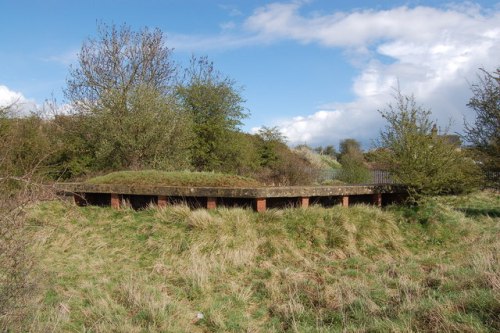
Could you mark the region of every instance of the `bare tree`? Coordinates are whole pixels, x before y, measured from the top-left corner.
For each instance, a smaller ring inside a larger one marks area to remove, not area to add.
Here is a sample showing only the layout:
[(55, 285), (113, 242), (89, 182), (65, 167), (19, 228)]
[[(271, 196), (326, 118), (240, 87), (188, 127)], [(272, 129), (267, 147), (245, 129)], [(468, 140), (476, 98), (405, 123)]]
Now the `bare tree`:
[(188, 116), (178, 107), (171, 93), (172, 85), (176, 69), (171, 59), (171, 50), (166, 46), (164, 34), (158, 29), (151, 31), (146, 28), (136, 33), (126, 25), (120, 26), (100, 24), (98, 28), (98, 37), (84, 42), (78, 57), (78, 66), (70, 69), (70, 73), (65, 94), (77, 112), (74, 118), (65, 122), (72, 127), (73, 135), (81, 137), (85, 147), (78, 150), (93, 154), (88, 160), (87, 164), (100, 169), (142, 168), (147, 167), (166, 169), (175, 167), (182, 168), (189, 166), (190, 121)]
[(98, 25), (98, 37), (84, 42), (78, 56), (78, 66), (70, 69), (70, 75), (64, 95), (71, 101), (78, 110), (96, 112), (104, 108), (111, 109), (119, 113), (127, 112), (129, 106), (128, 102), (130, 94), (137, 90), (146, 87), (164, 95), (168, 94), (176, 70), (171, 58), (171, 50), (165, 44), (165, 35), (158, 29), (151, 31), (146, 28), (139, 32), (133, 32), (127, 24), (120, 27), (115, 25), (109, 26), (102, 23)]
[[(18, 119), (13, 118), (9, 115), (11, 107), (0, 108), (0, 243), (0, 332), (26, 331), (26, 317), (29, 312), (30, 299), (32, 299), (35, 283), (32, 277), (33, 258), (29, 248), (31, 244), (31, 237), (26, 231), (24, 206), (33, 201), (38, 188), (35, 184), (38, 174), (36, 170), (41, 164), (21, 163), (27, 159), (31, 159), (31, 156), (23, 156), (24, 143), (21, 135), (24, 128), (19, 126)], [(30, 170), (25, 169), (30, 164)], [(26, 123), (30, 119), (24, 119)]]

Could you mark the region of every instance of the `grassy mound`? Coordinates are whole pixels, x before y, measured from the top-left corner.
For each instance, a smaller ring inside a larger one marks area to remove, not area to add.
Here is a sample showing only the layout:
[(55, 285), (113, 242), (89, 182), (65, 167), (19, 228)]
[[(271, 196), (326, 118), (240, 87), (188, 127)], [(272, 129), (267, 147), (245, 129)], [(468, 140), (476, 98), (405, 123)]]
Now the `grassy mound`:
[(106, 175), (93, 178), (86, 182), (93, 184), (115, 184), (138, 185), (179, 186), (208, 187), (245, 187), (260, 186), (260, 183), (253, 179), (240, 176), (218, 173), (181, 171), (175, 172), (171, 172), (152, 170), (146, 170), (142, 171), (126, 171), (114, 172)]
[(420, 208), (392, 208), (386, 211), (367, 206), (274, 210), (259, 214), (244, 209), (191, 210), (183, 205), (139, 211), (91, 207), (78, 208), (58, 202), (42, 203), (30, 211), (30, 222), (42, 271), (40, 305), (32, 330), (48, 331), (207, 332), (341, 332), (405, 332), (440, 331), (488, 332), (500, 330), (500, 282), (499, 195), (481, 194), (465, 199), (455, 198), (432, 201)]

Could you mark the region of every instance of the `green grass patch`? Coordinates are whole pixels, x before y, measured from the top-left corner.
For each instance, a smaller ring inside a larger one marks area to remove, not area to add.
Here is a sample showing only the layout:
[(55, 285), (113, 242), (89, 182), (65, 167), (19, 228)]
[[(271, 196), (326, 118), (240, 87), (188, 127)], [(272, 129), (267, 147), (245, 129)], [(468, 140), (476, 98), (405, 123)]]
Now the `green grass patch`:
[(442, 197), (416, 208), (390, 207), (384, 210), (366, 206), (273, 210), (260, 214), (244, 209), (191, 210), (183, 205), (139, 211), (92, 207), (77, 207), (59, 202), (44, 202), (29, 210), (30, 231), (36, 241), (37, 266), (40, 271), (40, 302), (31, 327), (33, 331), (150, 332), (420, 332), (495, 332), (499, 330), (500, 219), (492, 214), (468, 215), (465, 210), (476, 207), (490, 211), (497, 209), (498, 195), (491, 193), (480, 193), (462, 197)]
[(100, 176), (87, 180), (87, 183), (94, 184), (113, 184), (136, 185), (174, 186), (210, 187), (251, 187), (262, 186), (259, 182), (251, 178), (228, 174), (207, 172), (200, 172), (178, 171), (172, 172), (153, 170), (145, 170), (141, 171), (125, 171), (113, 172), (106, 175)]

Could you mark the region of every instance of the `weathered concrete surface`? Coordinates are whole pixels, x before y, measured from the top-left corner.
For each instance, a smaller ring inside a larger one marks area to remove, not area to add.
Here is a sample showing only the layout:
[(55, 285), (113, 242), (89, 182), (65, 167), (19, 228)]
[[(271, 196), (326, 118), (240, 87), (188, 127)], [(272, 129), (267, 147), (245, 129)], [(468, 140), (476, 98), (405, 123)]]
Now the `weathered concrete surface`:
[[(269, 207), (285, 207), (291, 204), (306, 208), (312, 203), (326, 205), (331, 204), (333, 198), (338, 198), (342, 206), (349, 206), (351, 199), (355, 202), (366, 200), (379, 207), (384, 203), (394, 202), (394, 198), (404, 197), (406, 191), (404, 186), (394, 185), (359, 185), (337, 186), (302, 186), (280, 187), (233, 188), (217, 187), (179, 187), (157, 186), (115, 185), (102, 184), (98, 185), (82, 183), (59, 183), (54, 186), (58, 191), (67, 195), (74, 195), (75, 203), (79, 205), (95, 204), (100, 205), (110, 205), (114, 208), (120, 208), (120, 200), (129, 200), (133, 207), (142, 207), (147, 203), (155, 202), (159, 207), (164, 207), (180, 199), (195, 200), (195, 206), (200, 204), (199, 199), (203, 202), (203, 206), (208, 209), (215, 209), (219, 203), (223, 205), (237, 202), (244, 205), (250, 201), (256, 211), (263, 212)], [(135, 202), (139, 199), (144, 202)]]
[(55, 188), (60, 191), (67, 193), (103, 193), (133, 195), (169, 196), (184, 197), (225, 198), (279, 198), (308, 197), (341, 196), (398, 193), (406, 193), (404, 186), (396, 185), (356, 185), (334, 186), (299, 186), (277, 187), (236, 188), (214, 187), (181, 187), (155, 186), (107, 184), (65, 183), (56, 183)]

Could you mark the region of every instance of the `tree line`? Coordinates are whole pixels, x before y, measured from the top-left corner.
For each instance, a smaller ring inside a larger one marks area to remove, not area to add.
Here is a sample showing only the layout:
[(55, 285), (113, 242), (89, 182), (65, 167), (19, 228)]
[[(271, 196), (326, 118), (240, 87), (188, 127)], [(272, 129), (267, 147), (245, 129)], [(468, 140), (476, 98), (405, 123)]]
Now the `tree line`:
[(206, 57), (192, 57), (188, 66), (183, 69), (172, 60), (172, 49), (167, 47), (165, 35), (159, 29), (134, 31), (127, 24), (122, 26), (99, 24), (96, 37), (87, 39), (81, 47), (76, 65), (70, 67), (64, 94), (69, 106), (63, 113), (54, 105), (52, 117), (43, 117), (35, 113), (28, 117), (17, 117), (5, 111), (0, 126), (1, 134), (15, 140), (9, 152), (9, 173), (21, 176), (36, 166), (38, 171), (55, 180), (76, 179), (89, 175), (117, 170), (135, 170), (144, 169), (214, 171), (247, 175), (271, 184), (291, 185), (309, 183), (311, 179), (308, 162), (292, 152), (286, 145), (284, 137), (267, 135), (270, 129), (263, 128), (257, 135), (242, 133), (240, 126), (249, 113), (245, 108), (241, 89), (236, 82), (216, 69), (213, 63)]
[[(15, 117), (6, 107), (0, 114), (0, 138), (9, 143), (9, 149), (3, 149), (2, 173), (19, 177), (36, 171), (55, 180), (76, 179), (93, 174), (117, 170), (144, 169), (212, 171), (240, 174), (253, 177), (268, 184), (281, 185), (309, 184), (315, 180), (315, 166), (306, 158), (287, 147), (286, 140), (277, 128), (264, 127), (255, 135), (243, 133), (240, 126), (249, 113), (245, 108), (241, 89), (236, 82), (216, 69), (207, 57), (192, 57), (187, 68), (181, 68), (173, 60), (172, 49), (168, 48), (165, 35), (159, 29), (133, 31), (127, 24), (122, 26), (99, 24), (96, 36), (83, 42), (76, 65), (70, 67), (64, 94), (70, 110), (47, 118), (34, 113), (31, 117)], [(395, 181), (406, 184), (419, 193), (450, 193), (465, 190), (478, 183), (479, 169), (494, 178), (489, 180), (498, 184), (499, 70), (492, 73), (482, 70), (477, 81), (471, 88), (473, 95), (468, 105), (478, 115), (474, 124), (465, 124), (465, 139), (472, 144), (472, 149), (459, 149), (443, 135), (435, 135), (436, 122), (430, 120), (431, 112), (417, 104), (414, 97), (395, 91), (394, 102), (379, 112), (388, 124), (381, 132), (374, 150), (364, 154), (356, 139), (342, 140), (338, 154), (333, 145), (315, 148), (316, 152), (338, 160), (341, 166), (340, 179), (348, 183), (361, 183), (369, 181), (368, 164), (390, 171)]]

